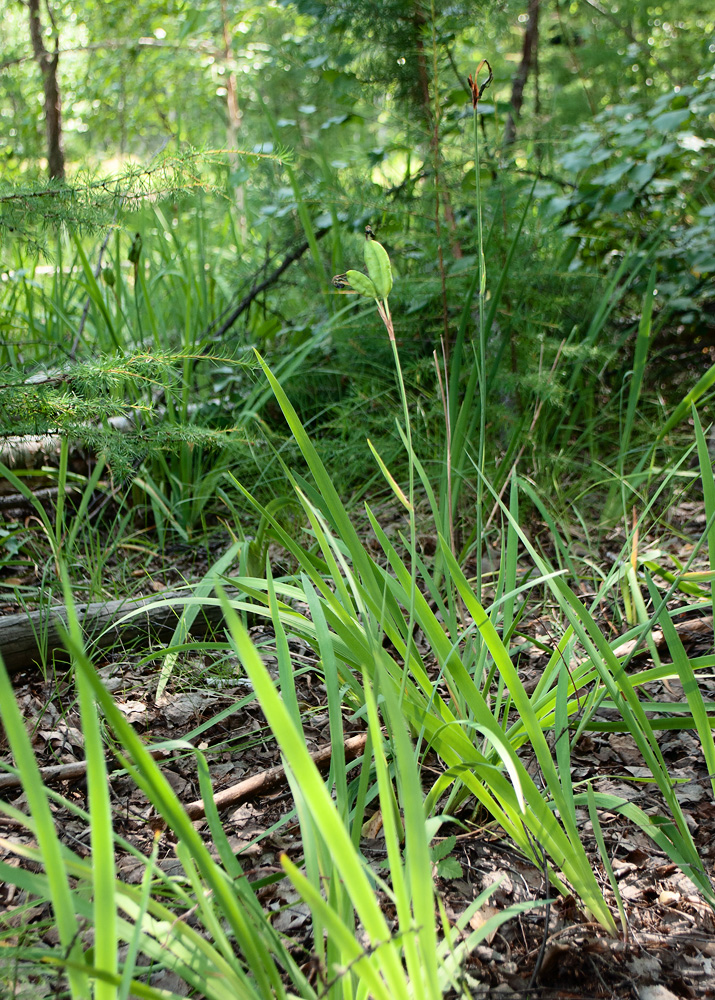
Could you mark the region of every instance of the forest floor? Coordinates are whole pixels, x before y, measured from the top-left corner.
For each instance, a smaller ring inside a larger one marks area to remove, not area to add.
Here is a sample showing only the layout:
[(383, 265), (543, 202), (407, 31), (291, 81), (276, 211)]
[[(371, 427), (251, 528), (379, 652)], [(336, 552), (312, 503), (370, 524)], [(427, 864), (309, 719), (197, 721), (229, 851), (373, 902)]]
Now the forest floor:
[[(715, 997), (715, 919), (689, 879), (638, 829), (617, 816), (601, 813), (601, 823), (625, 910), (626, 923), (615, 939), (585, 918), (572, 899), (547, 895), (544, 872), (528, 863), (468, 801), (453, 828), (441, 827), (440, 835), (455, 837), (449, 864), (433, 874), (449, 920), (455, 920), (488, 885), (500, 884), (470, 923), (475, 929), (496, 911), (529, 899), (542, 903), (507, 922), (472, 953), (468, 966), (468, 994), (478, 997), (580, 998), (630, 998), (636, 1000)], [(321, 971), (313, 959), (310, 913), (285, 880), (278, 879), (281, 853), (301, 861), (299, 829), (286, 783), (280, 779), (280, 755), (244, 676), (220, 653), (181, 654), (166, 695), (155, 698), (160, 659), (145, 660), (146, 650), (116, 649), (94, 662), (124, 715), (151, 744), (184, 739), (207, 751), (214, 792), (232, 800), (221, 808), (221, 821), (249, 880), (260, 881), (259, 899), (320, 989)], [(43, 677), (37, 669), (21, 670), (13, 679), (17, 699), (32, 735), (39, 765), (53, 768), (45, 780), (68, 799), (86, 810), (86, 784), (82, 773), (83, 743), (72, 679), (59, 664), (54, 675)], [(592, 780), (595, 789), (627, 798), (651, 815), (659, 811), (657, 792), (632, 737), (616, 732), (591, 732), (583, 735), (573, 754), (573, 783)], [(683, 728), (660, 732), (660, 746), (707, 870), (715, 863), (715, 808), (711, 783), (696, 734)], [(290, 644), (308, 748), (316, 754), (330, 745), (325, 691), (312, 648), (292, 639)], [(115, 764), (111, 779), (116, 831), (147, 857), (151, 850), (156, 822), (144, 797), (124, 771)], [(523, 646), (518, 665), (527, 690), (534, 688), (548, 658), (542, 646), (553, 644), (552, 628), (542, 613), (521, 624), (521, 631), (537, 641)], [(177, 750), (163, 759), (163, 772), (186, 805), (199, 799), (195, 761), (192, 754)], [(705, 612), (687, 616), (677, 627), (690, 656), (713, 652), (713, 626)], [(87, 825), (59, 807), (54, 818), (73, 849), (85, 857), (90, 851)], [(378, 813), (365, 823), (361, 848), (369, 863), (382, 871), (385, 852)], [(270, 669), (276, 664), (271, 626), (256, 625), (249, 631)], [(595, 872), (604, 873), (586, 809), (576, 814)], [(118, 877), (129, 883), (140, 882), (145, 866), (128, 852), (118, 856)], [(20, 895), (11, 885), (0, 886), (1, 923), (10, 924)], [(0, 777), (0, 795), (18, 809), (26, 809), (25, 793), (5, 775)], [(179, 867), (170, 833), (164, 833), (158, 863), (167, 874)], [(49, 944), (56, 933), (47, 905), (29, 914)], [(0, 819), (0, 838), (27, 841), (23, 827)], [(173, 588), (179, 571), (175, 562), (163, 578), (158, 572), (151, 589)], [(659, 682), (658, 699), (682, 699), (678, 681)], [(345, 713), (345, 737), (359, 736), (364, 727)], [(439, 761), (428, 756), (424, 762), (425, 784), (440, 770)], [(167, 972), (152, 984), (179, 992), (180, 984)], [(270, 782), (250, 791), (244, 783), (269, 771)], [(703, 678), (705, 701), (715, 701), (715, 679)], [(604, 874), (603, 889), (615, 916), (618, 905)], [(681, 511), (684, 521), (701, 518), (701, 512), (689, 505)], [(54, 995), (48, 981), (47, 992), (37, 983), (33, 997)], [(18, 611), (17, 604), (0, 605), (0, 615)], [(538, 769), (525, 752), (523, 759), (535, 776)], [(0, 859), (11, 861), (12, 852), (0, 846)], [(679, 530), (672, 544), (686, 545)]]

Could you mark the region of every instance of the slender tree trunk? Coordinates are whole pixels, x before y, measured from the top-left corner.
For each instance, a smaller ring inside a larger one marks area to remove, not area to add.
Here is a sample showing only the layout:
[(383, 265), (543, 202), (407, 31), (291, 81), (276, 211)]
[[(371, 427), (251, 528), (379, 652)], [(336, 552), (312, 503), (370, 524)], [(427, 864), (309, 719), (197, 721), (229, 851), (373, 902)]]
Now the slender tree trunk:
[[(222, 11), (224, 52), (224, 56), (228, 70), (226, 83), (227, 95), (227, 111), (228, 117), (227, 136), (229, 151), (229, 161), (230, 169), (234, 173), (238, 170), (240, 162), (237, 152), (239, 134), (242, 122), (242, 114), (238, 99), (238, 90), (236, 73), (232, 66), (233, 57), (231, 35), (225, 0), (222, 0), (221, 7)], [(247, 239), (248, 230), (245, 207), (245, 194), (243, 184), (235, 185), (234, 191), (238, 216), (239, 230), (244, 243)]]
[(523, 44), (521, 61), (513, 81), (511, 101), (511, 109), (506, 123), (503, 143), (505, 148), (514, 142), (516, 134), (516, 121), (520, 115), (523, 103), (525, 86), (532, 66), (536, 66), (538, 58), (538, 39), (540, 0), (528, 0), (528, 19)]
[(49, 52), (44, 43), (42, 26), (40, 18), (39, 0), (27, 0), (30, 34), (33, 52), (42, 74), (44, 94), (44, 108), (46, 128), (48, 169), (49, 176), (53, 179), (65, 179), (65, 163), (62, 145), (62, 129), (61, 98), (57, 76), (59, 56), (59, 38), (48, 3), (47, 10), (54, 27), (54, 52)]
[[(425, 125), (430, 132), (430, 145), (435, 187), (435, 228), (437, 239), (439, 269), (441, 281), (443, 331), (442, 342), (446, 364), (448, 360), (451, 343), (446, 285), (446, 275), (443, 256), (441, 232), (440, 203), (444, 205), (444, 215), (450, 240), (452, 252), (455, 258), (462, 258), (462, 252), (456, 229), (456, 225), (448, 188), (442, 186), (440, 173), (442, 161), (440, 143), (439, 103), (436, 98), (433, 107), (430, 92), (430, 83), (427, 54), (425, 50), (423, 35), (427, 20), (420, 4), (416, 3), (414, 7), (413, 20), (417, 58), (417, 76), (416, 80), (418, 99)], [(433, 76), (431, 84), (436, 96), (438, 92), (437, 58), (433, 40)]]
[[(452, 251), (455, 258), (461, 258), (463, 253), (457, 234), (457, 229), (448, 188), (440, 189), (440, 176), (441, 154), (439, 143), (439, 108), (437, 103), (433, 106), (430, 94), (430, 83), (427, 57), (422, 36), (422, 32), (427, 22), (426, 18), (418, 4), (414, 13), (415, 35), (417, 54), (417, 84), (420, 102), (426, 126), (431, 130), (431, 141), (438, 204), (441, 195)], [(433, 86), (437, 89), (437, 68), (436, 63), (433, 67)], [(437, 208), (436, 222), (439, 231), (439, 208)]]

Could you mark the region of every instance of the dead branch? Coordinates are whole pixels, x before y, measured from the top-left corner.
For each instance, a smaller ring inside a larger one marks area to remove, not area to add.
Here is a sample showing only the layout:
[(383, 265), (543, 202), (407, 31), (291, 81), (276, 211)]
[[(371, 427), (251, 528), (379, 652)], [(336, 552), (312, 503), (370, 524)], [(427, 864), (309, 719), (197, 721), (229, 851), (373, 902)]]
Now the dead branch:
[[(288, 783), (285, 768), (279, 765), (252, 776), (215, 794), (214, 801), (217, 809), (221, 810), (231, 806), (237, 806), (243, 802), (267, 793)], [(368, 733), (356, 735), (345, 739), (344, 748), (346, 761), (354, 760), (364, 749), (367, 741)], [(332, 754), (332, 746), (327, 746), (312, 754), (311, 758), (318, 768), (322, 770), (329, 765)], [(199, 799), (185, 805), (185, 810), (192, 820), (203, 818), (205, 814), (205, 805), (203, 799)]]

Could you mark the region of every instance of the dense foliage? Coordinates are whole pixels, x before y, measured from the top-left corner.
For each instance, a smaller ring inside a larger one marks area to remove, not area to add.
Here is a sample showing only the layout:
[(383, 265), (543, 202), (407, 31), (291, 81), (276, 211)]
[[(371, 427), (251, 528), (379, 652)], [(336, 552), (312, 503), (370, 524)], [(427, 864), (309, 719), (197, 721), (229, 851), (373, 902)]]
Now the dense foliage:
[[(91, 831), (94, 866), (62, 840), (10, 680), (0, 663), (0, 712), (30, 811), (0, 803), (0, 813), (32, 836), (17, 852), (33, 871), (0, 860), (0, 875), (20, 892), (53, 903), (59, 946), (11, 944), (21, 963), (54, 963), (73, 997), (164, 996), (142, 964), (173, 972), (197, 996), (430, 998), (472, 986), (461, 970), (486, 928), (464, 930), (487, 894), (462, 914), (452, 939), (433, 877), (455, 877), (454, 834), (434, 845), (435, 834), (472, 800), (552, 887), (610, 935), (627, 920), (597, 814), (638, 827), (712, 906), (715, 893), (657, 738), (675, 726), (696, 731), (710, 780), (715, 770), (712, 715), (697, 682), (715, 658), (687, 656), (672, 619), (713, 606), (715, 495), (709, 432), (715, 376), (715, 206), (711, 152), (715, 143), (715, 19), (705, 0), (680, 0), (676, 12), (641, 0), (481, 0), (274, 0), (262, 4), (224, 0), (0, 0), (0, 410), (2, 510), (25, 512), (0, 521), (0, 585), (17, 608), (62, 606), (88, 770), (89, 813), (56, 795)], [(136, 655), (158, 664), (157, 705), (187, 653), (246, 676), (289, 767), (304, 856), (265, 881), (288, 878), (311, 914), (307, 965), (262, 909), (259, 884), (245, 878), (212, 805), (203, 723), (181, 746), (195, 755), (210, 834), (201, 833), (98, 675), (72, 596), (101, 601), (143, 588), (159, 555), (192, 581), (168, 648)], [(113, 824), (103, 738), (110, 729), (129, 771), (174, 838), (182, 875), (165, 877), (141, 849), (141, 888), (116, 878), (115, 852), (126, 847)], [(582, 735), (609, 729), (632, 737), (658, 800), (656, 816), (589, 780), (572, 785), (571, 754)], [(307, 751), (291, 641), (304, 644), (326, 699), (333, 767), (325, 785)], [(683, 497), (705, 514), (684, 560), (640, 541), (659, 531)], [(373, 801), (385, 830), (386, 878), (366, 864), (360, 848), (367, 805)], [(363, 772), (348, 777), (342, 728), (347, 718), (367, 731)], [(217, 641), (192, 642), (190, 631), (203, 603), (227, 616)], [(269, 675), (244, 628), (251, 615), (264, 622), (277, 673)], [(545, 656), (540, 678), (528, 689), (519, 667), (531, 639)], [(657, 625), (675, 664), (662, 664), (653, 636)], [(52, 668), (50, 641), (39, 628), (42, 667)], [(629, 665), (641, 643), (653, 668)], [(429, 776), (418, 767), (430, 753), (440, 764)], [(661, 691), (677, 675), (683, 698)]]
[[(41, 174), (48, 135), (40, 67), (29, 29), (31, 9), (11, 2), (4, 5), (1, 118), (6, 176), (0, 197), (7, 329), (3, 362), (17, 365), (51, 362), (32, 330), (38, 313), (29, 306), (31, 344), (11, 332), (24, 295), (55, 300), (45, 321), (55, 347), (79, 358), (85, 351), (188, 350), (237, 359), (253, 344), (288, 360), (295, 399), (304, 418), (326, 425), (326, 447), (354, 467), (353, 487), (368, 473), (359, 456), (365, 435), (393, 438), (391, 417), (371, 402), (393, 392), (383, 334), (370, 320), (357, 322), (329, 281), (355, 250), (365, 224), (372, 223), (393, 254), (407, 378), (425, 414), (425, 434), (441, 413), (431, 356), (441, 337), (448, 355), (477, 260), (471, 103), (466, 79), (478, 56), (488, 58), (495, 77), (479, 104), (487, 269), (494, 281), (510, 259), (487, 348), (502, 385), (493, 413), (511, 429), (541, 401), (562, 410), (570, 405), (565, 358), (605, 366), (620, 348), (620, 334), (584, 344), (581, 302), (596, 301), (610, 268), (628, 259), (629, 306), (641, 296), (652, 259), (661, 271), (657, 292), (669, 328), (709, 337), (712, 220), (706, 155), (713, 141), (713, 79), (703, 70), (714, 28), (701, 4), (680, 5), (678, 22), (667, 21), (660, 8), (584, 5), (452, 4), (447, 8), (418, 1), (305, 3), (242, 4), (72, 3), (38, 8), (46, 54), (55, 55), (67, 176), (48, 187)], [(86, 322), (81, 290), (69, 283), (27, 285), (29, 275), (44, 273), (38, 249), (65, 266), (78, 260), (63, 241), (82, 236), (90, 265), (106, 232), (110, 285), (87, 278), (93, 304)], [(198, 421), (216, 427), (232, 423), (216, 393), (238, 413), (245, 411), (246, 377), (229, 367), (219, 378), (191, 362), (200, 389)], [(142, 289), (126, 283), (129, 245), (137, 228), (143, 235)], [(225, 316), (292, 254), (297, 259), (226, 327)], [(532, 33), (533, 51), (521, 50), (524, 25)], [(188, 319), (181, 299), (189, 285), (194, 287)]]

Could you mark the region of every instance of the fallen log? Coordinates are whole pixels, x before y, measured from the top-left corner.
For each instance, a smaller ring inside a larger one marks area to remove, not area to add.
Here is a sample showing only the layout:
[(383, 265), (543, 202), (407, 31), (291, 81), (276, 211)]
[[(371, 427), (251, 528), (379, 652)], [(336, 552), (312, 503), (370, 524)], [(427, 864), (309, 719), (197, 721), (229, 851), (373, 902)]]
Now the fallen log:
[[(59, 487), (46, 488), (34, 490), (32, 498), (19, 494), (0, 496), (0, 511), (8, 510), (13, 511), (27, 510), (31, 512), (37, 508), (33, 500), (43, 504), (56, 504), (59, 493)], [(66, 485), (64, 491), (65, 496), (80, 492), (78, 487)]]
[[(108, 648), (119, 642), (126, 645), (148, 637), (165, 642), (170, 641), (191, 591), (179, 591), (160, 594), (138, 600), (119, 600), (106, 603), (77, 604), (76, 610), (87, 646), (94, 651)], [(61, 629), (67, 625), (67, 613), (63, 604), (45, 609), (14, 614), (0, 617), (0, 654), (9, 673), (15, 673), (34, 664), (40, 664), (54, 657), (65, 658)], [(220, 606), (206, 604), (191, 624), (190, 633), (197, 637), (206, 635), (223, 623), (223, 612)], [(121, 620), (130, 613), (134, 616), (128, 621)]]
[[(39, 767), (39, 774), (43, 784), (48, 786), (60, 783), (64, 781), (71, 781), (84, 778), (87, 772), (87, 760), (81, 760), (63, 764)], [(0, 794), (6, 790), (22, 787), (23, 781), (21, 771), (17, 770), (0, 775)], [(148, 750), (154, 760), (160, 760), (170, 757), (173, 751), (160, 748)], [(125, 768), (109, 771), (106, 778), (110, 781), (117, 777), (126, 776), (127, 772)]]

